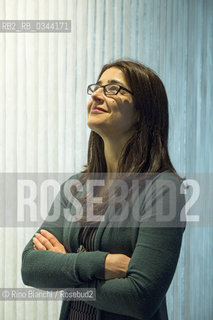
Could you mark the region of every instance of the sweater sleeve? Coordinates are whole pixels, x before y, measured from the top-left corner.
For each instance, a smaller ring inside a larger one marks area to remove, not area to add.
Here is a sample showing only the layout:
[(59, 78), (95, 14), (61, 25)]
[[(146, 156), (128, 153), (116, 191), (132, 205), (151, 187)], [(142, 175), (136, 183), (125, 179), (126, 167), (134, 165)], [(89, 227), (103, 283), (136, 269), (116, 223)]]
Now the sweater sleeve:
[[(104, 279), (105, 269), (105, 258), (108, 252), (96, 251), (91, 252), (67, 253), (66, 254), (58, 253), (46, 250), (33, 250), (33, 236), (24, 249), (22, 256), (22, 265), (21, 272), (23, 281), (26, 285), (38, 288), (45, 288), (52, 289), (77, 287), (85, 283), (85, 281), (91, 281), (97, 278), (100, 279)], [(45, 229), (51, 233), (63, 244), (64, 210), (67, 206), (68, 201), (66, 199), (63, 190), (63, 183), (60, 190), (51, 207), (47, 218), (37, 232), (40, 232), (41, 229)], [(55, 213), (58, 218), (53, 220), (52, 218)]]
[(175, 201), (176, 216), (171, 222), (164, 222), (161, 226), (156, 222), (159, 208), (159, 202), (164, 203), (163, 209), (165, 214), (168, 214), (171, 207), (169, 204), (171, 200), (171, 196), (169, 192), (169, 188), (164, 187), (160, 197), (157, 192), (151, 192), (146, 199), (151, 205), (145, 206), (151, 208), (152, 214), (149, 218), (140, 223), (137, 242), (127, 270), (126, 278), (119, 278), (108, 280), (96, 280), (87, 284), (90, 287), (96, 288), (96, 301), (87, 301), (87, 303), (99, 309), (139, 319), (148, 320), (155, 314), (164, 298), (174, 275), (180, 252), (183, 233), (185, 229), (185, 223), (180, 223), (180, 212), (185, 202), (185, 197), (181, 195), (178, 185), (177, 187), (176, 199), (172, 199), (173, 203)]

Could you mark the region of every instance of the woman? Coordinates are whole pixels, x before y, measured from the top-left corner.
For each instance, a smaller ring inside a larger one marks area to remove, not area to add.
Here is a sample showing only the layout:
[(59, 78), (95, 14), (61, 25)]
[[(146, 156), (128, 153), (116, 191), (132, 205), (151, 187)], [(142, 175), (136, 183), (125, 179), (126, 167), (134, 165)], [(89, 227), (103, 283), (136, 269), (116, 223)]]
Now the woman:
[[(27, 245), (23, 253), (22, 276), (25, 284), (39, 288), (96, 288), (96, 301), (63, 301), (60, 319), (122, 319), (167, 320), (166, 293), (172, 280), (178, 261), (185, 224), (180, 221), (180, 214), (184, 204), (184, 196), (180, 194), (181, 180), (178, 176), (170, 160), (168, 152), (168, 104), (165, 89), (160, 79), (152, 70), (137, 62), (120, 60), (103, 67), (96, 84), (88, 86), (88, 94), (92, 95), (88, 103), (88, 125), (91, 130), (88, 152), (88, 162), (84, 171), (62, 184), (60, 192), (51, 208), (46, 220), (36, 234)], [(120, 172), (128, 187), (127, 196), (118, 209), (111, 205), (119, 191), (119, 187), (113, 189), (114, 179)], [(97, 180), (104, 178), (94, 194), (103, 198), (103, 203), (95, 205), (92, 211), (85, 204), (91, 201), (91, 189), (86, 187), (89, 180), (94, 181), (92, 174), (99, 173)], [(78, 211), (68, 195), (73, 193), (83, 208), (80, 219), (76, 219)], [(132, 181), (132, 173), (140, 183), (129, 188)], [(55, 221), (51, 218), (57, 210), (59, 218)], [(93, 213), (93, 219), (86, 219)], [(124, 218), (115, 220), (119, 215)], [(124, 202), (128, 211), (124, 210)], [(76, 185), (73, 192), (72, 184)], [(136, 206), (139, 210), (136, 216)], [(83, 225), (87, 220), (91, 222)], [(110, 195), (108, 190), (113, 190)], [(134, 192), (138, 188), (140, 192)]]

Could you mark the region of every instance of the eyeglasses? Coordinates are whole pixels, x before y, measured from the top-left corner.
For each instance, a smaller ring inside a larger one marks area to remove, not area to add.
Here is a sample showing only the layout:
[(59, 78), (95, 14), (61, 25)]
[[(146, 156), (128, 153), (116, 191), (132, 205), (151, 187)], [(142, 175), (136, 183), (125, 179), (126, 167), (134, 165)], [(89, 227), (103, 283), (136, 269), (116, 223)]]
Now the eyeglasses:
[(133, 92), (125, 88), (124, 87), (117, 84), (110, 84), (104, 85), (92, 84), (88, 86), (87, 90), (87, 94), (92, 95), (92, 93), (99, 89), (99, 88), (103, 88), (104, 90), (104, 94), (107, 95), (117, 95), (120, 90), (124, 90), (128, 92), (133, 95)]

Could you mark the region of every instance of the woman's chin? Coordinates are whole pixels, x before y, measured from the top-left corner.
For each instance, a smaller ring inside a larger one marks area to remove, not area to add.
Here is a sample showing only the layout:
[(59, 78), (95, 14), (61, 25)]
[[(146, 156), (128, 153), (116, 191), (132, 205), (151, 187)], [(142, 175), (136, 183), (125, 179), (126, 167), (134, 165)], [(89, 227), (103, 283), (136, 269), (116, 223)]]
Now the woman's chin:
[(98, 132), (96, 131), (101, 131), (105, 129), (106, 129), (106, 125), (103, 121), (99, 121), (91, 119), (89, 119), (87, 123), (88, 127), (93, 131)]
[(109, 128), (105, 128), (107, 127), (100, 124), (96, 125), (94, 124), (88, 123), (88, 127), (94, 132), (96, 133), (104, 140), (105, 137), (109, 137), (110, 136), (110, 132)]

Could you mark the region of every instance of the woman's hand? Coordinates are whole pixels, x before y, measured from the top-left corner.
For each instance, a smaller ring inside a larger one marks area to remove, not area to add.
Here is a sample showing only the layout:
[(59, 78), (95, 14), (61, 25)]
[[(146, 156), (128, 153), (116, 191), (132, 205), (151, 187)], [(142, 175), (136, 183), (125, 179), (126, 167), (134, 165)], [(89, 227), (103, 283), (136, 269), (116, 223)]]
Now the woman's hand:
[(55, 252), (57, 252), (65, 254), (66, 252), (65, 248), (64, 247), (57, 239), (54, 235), (49, 232), (45, 230), (40, 230), (40, 233), (36, 233), (34, 238), (33, 239), (34, 247), (33, 245), (34, 250), (47, 250)]
[(105, 263), (105, 280), (107, 280), (117, 278), (124, 278), (126, 277), (126, 273), (128, 268), (129, 262), (131, 258), (123, 254), (109, 254), (106, 256)]

